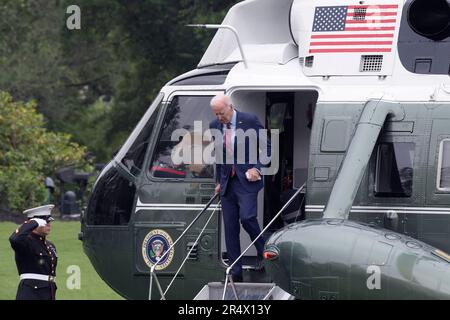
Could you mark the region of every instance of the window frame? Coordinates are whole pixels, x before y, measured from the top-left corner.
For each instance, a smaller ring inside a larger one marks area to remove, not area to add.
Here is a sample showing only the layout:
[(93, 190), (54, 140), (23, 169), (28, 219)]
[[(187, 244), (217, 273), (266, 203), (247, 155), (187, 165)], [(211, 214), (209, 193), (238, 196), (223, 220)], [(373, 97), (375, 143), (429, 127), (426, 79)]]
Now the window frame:
[[(121, 147), (116, 155), (113, 160), (114, 164), (121, 170), (125, 178), (127, 178), (130, 182), (135, 183), (137, 179), (141, 176), (143, 171), (146, 166), (146, 158), (151, 147), (152, 136), (156, 129), (159, 129), (159, 120), (161, 113), (164, 108), (164, 96), (165, 96), (163, 92), (159, 92), (157, 96), (152, 103), (144, 115), (135, 127), (130, 135)], [(138, 175), (134, 175), (125, 165), (122, 161), (129, 150), (133, 145), (141, 132), (153, 115), (157, 116), (156, 117), (155, 122), (151, 131), (150, 136), (150, 140), (148, 141), (147, 150), (145, 151), (144, 158), (140, 171)]]
[(154, 159), (156, 150), (160, 141), (161, 136), (163, 132), (163, 127), (165, 118), (169, 108), (172, 103), (174, 98), (180, 96), (211, 96), (211, 98), (219, 94), (223, 94), (226, 92), (223, 90), (178, 90), (171, 93), (168, 98), (163, 105), (161, 109), (158, 126), (157, 138), (156, 138), (152, 147), (151, 154), (152, 155), (148, 157), (148, 161), (145, 165), (146, 176), (150, 181), (158, 183), (159, 182), (172, 182), (195, 183), (214, 183), (216, 176), (216, 167), (213, 163), (213, 176), (209, 178), (195, 178), (191, 177), (187, 178), (175, 178), (169, 177), (165, 178), (159, 177), (155, 177), (149, 168), (152, 166)]
[[(93, 223), (92, 219), (96, 219), (91, 214), (89, 204), (86, 210), (83, 214), (82, 221), (87, 227), (94, 228), (127, 228), (129, 227), (133, 217), (135, 204), (136, 203), (137, 187), (133, 181), (132, 184), (135, 189), (132, 203), (127, 223), (125, 224), (105, 224), (104, 220), (100, 223)], [(94, 187), (99, 188), (98, 182), (99, 184), (100, 179), (104, 178), (104, 175), (114, 170), (117, 175), (125, 180), (130, 181), (129, 177), (124, 174), (124, 170), (123, 166), (121, 166), (111, 161), (103, 170), (97, 179), (96, 184)], [(98, 211), (93, 214), (98, 216)], [(90, 204), (91, 199), (88, 203)], [(104, 191), (101, 193), (104, 194)]]
[[(375, 156), (374, 163), (374, 170), (372, 191), (373, 193), (372, 197), (375, 199), (414, 199), (415, 196), (414, 191), (414, 164), (416, 160), (416, 144), (412, 141), (397, 141), (394, 139), (377, 142), (376, 146)], [(392, 195), (386, 195), (386, 192), (377, 191), (377, 187), (379, 184), (380, 162), (380, 153), (382, 145), (392, 144), (395, 150), (395, 143), (407, 143), (413, 145), (413, 151), (412, 168), (413, 172), (411, 190), (411, 195), (398, 195), (392, 192)]]
[(445, 142), (448, 141), (450, 142), (450, 138), (443, 138), (439, 143), (438, 163), (437, 167), (436, 182), (436, 190), (440, 192), (444, 192), (446, 193), (450, 192), (450, 187), (446, 188), (444, 188), (440, 187), (442, 166), (443, 156), (443, 147)]

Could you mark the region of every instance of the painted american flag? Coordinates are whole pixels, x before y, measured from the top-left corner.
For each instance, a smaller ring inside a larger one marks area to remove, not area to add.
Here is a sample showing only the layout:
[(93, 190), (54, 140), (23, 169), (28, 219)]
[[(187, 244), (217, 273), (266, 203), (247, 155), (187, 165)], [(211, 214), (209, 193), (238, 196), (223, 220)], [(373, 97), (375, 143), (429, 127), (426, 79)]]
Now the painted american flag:
[(373, 5), (330, 6), (316, 7), (313, 23), (309, 49), (309, 53), (350, 53), (361, 52), (374, 53), (391, 52), (392, 50), (395, 28), (397, 21), (398, 9), (398, 5), (393, 4)]

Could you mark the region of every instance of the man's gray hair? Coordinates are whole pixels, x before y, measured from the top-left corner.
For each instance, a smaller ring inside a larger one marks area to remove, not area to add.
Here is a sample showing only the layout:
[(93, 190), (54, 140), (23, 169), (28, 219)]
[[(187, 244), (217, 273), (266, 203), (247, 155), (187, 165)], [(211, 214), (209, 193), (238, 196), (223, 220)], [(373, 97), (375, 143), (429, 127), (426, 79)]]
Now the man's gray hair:
[(225, 104), (226, 106), (230, 106), (232, 105), (232, 101), (230, 97), (228, 95), (224, 94), (220, 94), (218, 95), (217, 95), (212, 98), (210, 103), (211, 107), (215, 106), (218, 104)]

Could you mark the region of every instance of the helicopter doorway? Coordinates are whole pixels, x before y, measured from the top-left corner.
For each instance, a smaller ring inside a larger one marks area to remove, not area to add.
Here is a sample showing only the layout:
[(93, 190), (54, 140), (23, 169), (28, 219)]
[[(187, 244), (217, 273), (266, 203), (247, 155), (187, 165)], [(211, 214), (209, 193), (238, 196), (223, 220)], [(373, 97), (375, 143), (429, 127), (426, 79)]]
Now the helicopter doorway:
[[(269, 223), (302, 185), (306, 182), (308, 173), (308, 164), (311, 132), (315, 107), (318, 96), (316, 91), (303, 91), (299, 92), (266, 92), (266, 127), (272, 130), (279, 130), (279, 146), (278, 155), (279, 169), (274, 175), (265, 176), (264, 195), (264, 228)], [(269, 227), (267, 236), (288, 224), (297, 221), (303, 220), (305, 216), (305, 200), (306, 193), (301, 193), (283, 212), (279, 218)]]
[[(310, 140), (313, 117), (318, 95), (317, 91), (288, 91), (284, 92), (266, 91), (251, 91), (244, 90), (233, 92), (232, 97), (234, 104), (238, 111), (254, 114), (267, 129), (279, 130), (278, 143), (278, 153), (271, 156), (278, 156), (279, 167), (275, 174), (264, 176), (264, 188), (258, 193), (258, 221), (262, 230), (267, 225), (283, 206), (306, 181), (307, 177)], [(304, 199), (307, 194), (303, 193), (292, 203), (288, 207), (282, 216), (275, 221), (264, 236), (265, 240), (275, 231), (292, 222), (304, 219)], [(256, 250), (253, 245), (243, 258), (243, 268), (251, 269), (256, 262)], [(248, 247), (252, 241), (241, 226), (240, 241), (242, 250)], [(223, 259), (226, 263), (226, 249), (223, 225), (221, 231), (221, 251)]]

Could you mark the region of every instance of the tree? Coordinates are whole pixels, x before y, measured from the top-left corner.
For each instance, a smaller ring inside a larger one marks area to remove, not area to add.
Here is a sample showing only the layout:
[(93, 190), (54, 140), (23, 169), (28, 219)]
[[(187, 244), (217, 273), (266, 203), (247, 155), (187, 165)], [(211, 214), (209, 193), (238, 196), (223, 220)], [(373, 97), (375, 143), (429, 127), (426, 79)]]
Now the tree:
[(69, 166), (78, 166), (88, 170), (89, 165), (85, 158), (86, 148), (72, 142), (69, 134), (50, 132), (45, 128), (43, 116), (36, 111), (36, 103), (32, 101), (27, 103), (15, 102), (9, 93), (0, 91), (0, 208), (8, 210), (17, 211), (43, 204), (46, 198), (46, 190), (44, 186), (44, 180), (46, 176), (52, 176), (57, 168)]
[(214, 32), (189, 28), (185, 25), (193, 23), (220, 23), (230, 7), (239, 1), (233, 0), (119, 0), (120, 6), (115, 9), (121, 18), (116, 21), (121, 33), (126, 40), (123, 44), (117, 47), (117, 52), (127, 63), (128, 68), (117, 78), (117, 83), (115, 87), (115, 102), (112, 106), (110, 131), (108, 135), (115, 144), (121, 141), (126, 137), (144, 113), (162, 86), (171, 79), (190, 70), (195, 69), (204, 51), (214, 35)]
[(9, 92), (14, 99), (24, 101), (35, 100), (38, 110), (46, 119), (45, 125), (50, 130), (70, 133), (75, 141), (87, 146), (96, 156), (98, 161), (105, 162), (111, 158), (111, 152), (119, 147), (132, 130), (162, 86), (173, 77), (195, 68), (215, 32), (186, 28), (187, 23), (220, 23), (228, 9), (237, 0), (79, 0), (75, 3), (81, 8), (81, 30), (67, 30), (66, 25), (66, 8), (74, 3), (70, 0), (2, 0), (0, 7), (0, 89)]

